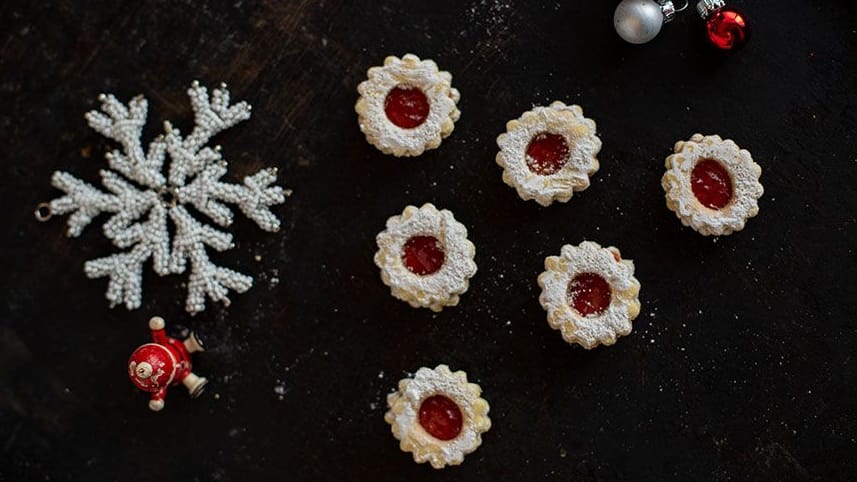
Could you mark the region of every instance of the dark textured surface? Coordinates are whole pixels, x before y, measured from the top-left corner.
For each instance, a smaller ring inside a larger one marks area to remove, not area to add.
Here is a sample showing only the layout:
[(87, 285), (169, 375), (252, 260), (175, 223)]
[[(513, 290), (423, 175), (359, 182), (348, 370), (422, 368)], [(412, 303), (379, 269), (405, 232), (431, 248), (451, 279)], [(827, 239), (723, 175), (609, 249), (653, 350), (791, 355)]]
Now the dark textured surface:
[[(852, 1), (785, 1), (746, 4), (757, 27), (748, 49), (729, 58), (712, 54), (701, 41), (699, 19), (685, 14), (645, 48), (625, 46), (611, 30), (613, 2), (447, 1), (432, 2), (238, 2), (222, 8), (189, 2), (8, 2), (0, 5), (0, 133), (3, 269), (0, 338), (0, 480), (563, 480), (844, 480), (857, 478), (854, 238), (857, 233), (857, 8)], [(148, 140), (168, 118), (186, 131), (191, 118), (185, 90), (193, 78), (210, 85), (228, 81), (234, 97), (254, 104), (253, 119), (219, 136), (234, 180), (265, 165), (279, 166), (282, 182), (296, 193), (277, 210), (285, 229), (272, 236), (240, 216), (232, 228), (238, 247), (215, 259), (256, 276), (255, 288), (192, 319), (183, 314), (183, 277), (146, 275), (143, 308), (133, 312), (106, 307), (105, 280), (86, 280), (82, 262), (114, 250), (100, 232), (101, 217), (78, 239), (65, 238), (63, 218), (40, 225), (32, 217), (33, 206), (58, 194), (49, 185), (51, 171), (62, 168), (95, 183), (109, 142), (88, 128), (82, 117), (102, 91), (150, 98)], [(585, 239), (618, 246), (637, 266), (643, 309), (632, 334), (614, 346), (588, 352), (568, 345), (546, 325), (535, 281), (544, 257)], [(440, 149), (413, 160), (383, 156), (364, 141), (353, 112), (357, 83), (387, 55), (410, 52), (434, 59), (454, 76), (463, 117)], [(597, 121), (604, 146), (592, 187), (565, 204), (545, 209), (521, 200), (500, 179), (494, 137), (525, 109), (557, 99), (580, 104)], [(479, 271), (459, 306), (434, 315), (392, 299), (372, 261), (374, 237), (389, 216), (427, 200), (454, 211), (476, 245)], [(383, 420), (385, 396), (408, 371), (442, 362), (469, 372), (491, 404), (492, 429), (462, 466), (437, 473), (401, 452)], [(698, 131), (733, 138), (764, 167), (761, 212), (743, 232), (718, 239), (705, 238), (686, 228), (665, 207), (659, 182), (670, 146)], [(162, 414), (148, 413), (146, 399), (125, 377), (128, 353), (147, 339), (146, 319), (156, 313), (165, 317), (172, 331), (191, 326), (206, 336), (211, 350), (196, 357), (196, 370), (212, 379), (207, 393), (197, 401), (174, 389)]]

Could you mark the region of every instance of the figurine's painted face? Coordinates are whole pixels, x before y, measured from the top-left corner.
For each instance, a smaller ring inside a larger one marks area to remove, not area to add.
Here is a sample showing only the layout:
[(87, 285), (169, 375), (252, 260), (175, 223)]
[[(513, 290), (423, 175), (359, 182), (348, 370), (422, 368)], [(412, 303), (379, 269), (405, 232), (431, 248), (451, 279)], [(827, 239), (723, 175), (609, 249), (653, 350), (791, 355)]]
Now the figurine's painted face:
[(152, 374), (152, 366), (146, 362), (142, 362), (134, 368), (134, 372), (137, 378), (145, 380), (149, 378)]

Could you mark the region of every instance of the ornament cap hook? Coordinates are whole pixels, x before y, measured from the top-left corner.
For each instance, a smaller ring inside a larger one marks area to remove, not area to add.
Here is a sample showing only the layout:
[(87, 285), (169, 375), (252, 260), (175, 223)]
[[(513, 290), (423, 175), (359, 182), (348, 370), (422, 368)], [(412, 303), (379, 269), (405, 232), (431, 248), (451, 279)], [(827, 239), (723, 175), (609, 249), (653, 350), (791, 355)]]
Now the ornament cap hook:
[(676, 5), (673, 1), (669, 0), (664, 0), (659, 3), (662, 13), (664, 17), (664, 23), (667, 23), (673, 20), (676, 14), (681, 12), (687, 9), (689, 5), (689, 0), (685, 0), (680, 7), (676, 7)]

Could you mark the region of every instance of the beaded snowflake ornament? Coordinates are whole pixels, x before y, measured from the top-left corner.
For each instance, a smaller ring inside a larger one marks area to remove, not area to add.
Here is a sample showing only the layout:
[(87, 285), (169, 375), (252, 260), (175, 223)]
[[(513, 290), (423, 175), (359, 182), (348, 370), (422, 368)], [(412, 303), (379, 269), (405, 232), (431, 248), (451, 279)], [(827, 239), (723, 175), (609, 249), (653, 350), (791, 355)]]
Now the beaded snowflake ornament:
[[(110, 277), (106, 297), (112, 306), (122, 303), (130, 310), (141, 306), (143, 266), (150, 258), (157, 275), (178, 274), (190, 269), (187, 288), (186, 310), (192, 314), (205, 310), (206, 297), (229, 304), (228, 291), (245, 292), (253, 285), (250, 276), (214, 264), (209, 258), (207, 248), (223, 251), (233, 248), (232, 235), (197, 220), (188, 206), (220, 226), (226, 227), (232, 224), (233, 212), (226, 204), (233, 204), (265, 231), (276, 232), (281, 223), (268, 207), (283, 203), (287, 192), (275, 184), (276, 168), (267, 168), (244, 178), (243, 184), (226, 183), (219, 180), (227, 171), (227, 162), (222, 158), (219, 145), (213, 148), (205, 146), (212, 136), (249, 118), (252, 107), (243, 101), (232, 105), (225, 83), (211, 93), (194, 81), (187, 92), (195, 115), (195, 125), (191, 133), (185, 137), (168, 121), (164, 123), (165, 132), (149, 144), (148, 152), (144, 151), (141, 138), (147, 115), (147, 100), (141, 96), (134, 97), (126, 106), (111, 95), (99, 95), (102, 112), (90, 111), (84, 117), (94, 130), (120, 144), (122, 148), (106, 153), (109, 168), (100, 171), (105, 192), (63, 171), (56, 171), (52, 177), (52, 185), (66, 194), (40, 206), (36, 211), (37, 219), (45, 221), (53, 215), (73, 214), (68, 218), (68, 236), (77, 237), (94, 218), (103, 213), (112, 215), (103, 226), (104, 235), (117, 247), (126, 250), (109, 256), (87, 261), (83, 269), (89, 278)], [(168, 172), (162, 171), (167, 154), (171, 160)], [(172, 243), (168, 221), (172, 220), (173, 230)]]

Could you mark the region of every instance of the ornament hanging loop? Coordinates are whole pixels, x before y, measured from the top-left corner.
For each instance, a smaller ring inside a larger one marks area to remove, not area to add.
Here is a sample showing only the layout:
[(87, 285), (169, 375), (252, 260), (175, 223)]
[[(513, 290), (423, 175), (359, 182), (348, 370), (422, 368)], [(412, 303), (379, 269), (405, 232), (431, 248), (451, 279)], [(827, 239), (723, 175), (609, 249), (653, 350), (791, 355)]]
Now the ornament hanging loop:
[(689, 7), (689, 0), (685, 0), (680, 7), (677, 8), (675, 3), (669, 0), (660, 0), (659, 3), (662, 13), (664, 17), (664, 23), (668, 23), (674, 19), (676, 14), (681, 12), (685, 10)]
[(34, 212), (35, 218), (41, 222), (45, 222), (51, 219), (53, 213), (51, 207), (50, 203), (43, 202), (38, 204)]

